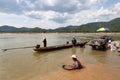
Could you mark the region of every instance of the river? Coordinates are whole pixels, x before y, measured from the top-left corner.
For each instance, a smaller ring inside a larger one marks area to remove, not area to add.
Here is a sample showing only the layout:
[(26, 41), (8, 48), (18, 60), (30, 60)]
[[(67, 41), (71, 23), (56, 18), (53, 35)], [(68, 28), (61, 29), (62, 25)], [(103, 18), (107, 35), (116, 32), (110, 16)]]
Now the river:
[[(0, 80), (120, 80), (120, 73), (119, 75), (120, 69), (120, 57), (118, 52), (116, 51), (109, 51), (111, 50), (104, 51), (100, 51), (92, 50), (90, 46), (85, 46), (85, 48), (75, 47), (72, 48), (59, 50), (46, 52), (37, 52), (33, 51), (33, 48), (19, 49), (17, 49), (5, 51), (0, 50)], [(46, 37), (48, 44), (48, 46), (54, 45), (65, 44), (68, 40), (70, 43), (73, 36), (78, 40), (76, 41), (84, 41), (92, 39), (101, 35), (106, 35), (113, 36), (111, 37), (115, 40), (120, 40), (120, 33), (73, 33), (1, 33), (0, 36), (0, 49), (8, 48), (25, 47), (30, 46), (34, 46), (37, 44), (41, 44), (39, 45), (43, 46), (42, 40)], [(78, 58), (82, 64), (86, 68), (84, 68), (80, 70), (67, 71), (62, 69), (62, 65), (65, 64), (72, 64), (71, 54), (76, 54)]]

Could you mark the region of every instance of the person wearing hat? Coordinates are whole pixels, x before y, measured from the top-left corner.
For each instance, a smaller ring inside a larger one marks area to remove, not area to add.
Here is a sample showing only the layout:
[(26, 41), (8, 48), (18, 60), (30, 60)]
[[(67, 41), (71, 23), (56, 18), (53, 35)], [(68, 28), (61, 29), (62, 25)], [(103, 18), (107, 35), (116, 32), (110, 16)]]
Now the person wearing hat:
[(61, 66), (64, 68), (62, 69), (69, 70), (82, 69), (83, 67), (80, 62), (77, 58), (76, 55), (73, 55), (71, 56), (74, 62), (72, 65), (65, 65)]
[(71, 56), (74, 62), (72, 66), (74, 70), (75, 69), (79, 69), (83, 68), (83, 67), (80, 62), (77, 58), (76, 55), (73, 55)]

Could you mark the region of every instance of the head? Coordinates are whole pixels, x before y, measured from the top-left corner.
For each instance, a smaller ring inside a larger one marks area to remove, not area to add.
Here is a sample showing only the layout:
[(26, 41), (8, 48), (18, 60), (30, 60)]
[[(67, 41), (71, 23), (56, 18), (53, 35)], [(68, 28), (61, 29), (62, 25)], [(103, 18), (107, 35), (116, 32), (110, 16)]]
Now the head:
[(75, 39), (75, 36), (73, 36), (73, 39)]
[(107, 41), (110, 43), (111, 43), (111, 40)]
[(78, 60), (77, 59), (76, 55), (73, 55), (71, 56), (74, 61)]

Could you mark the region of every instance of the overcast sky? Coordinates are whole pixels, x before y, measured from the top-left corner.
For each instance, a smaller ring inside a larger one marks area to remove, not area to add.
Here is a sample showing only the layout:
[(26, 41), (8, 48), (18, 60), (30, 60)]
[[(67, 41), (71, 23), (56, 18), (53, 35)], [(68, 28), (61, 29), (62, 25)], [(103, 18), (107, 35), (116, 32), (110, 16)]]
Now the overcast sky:
[(46, 29), (52, 29), (60, 27), (64, 27), (70, 25), (79, 25), (88, 23), (93, 22), (104, 21), (108, 21), (115, 18), (120, 17), (120, 0), (0, 0), (0, 26), (4, 25), (8, 25), (18, 27), (29, 27), (33, 28), (34, 27), (38, 27)]

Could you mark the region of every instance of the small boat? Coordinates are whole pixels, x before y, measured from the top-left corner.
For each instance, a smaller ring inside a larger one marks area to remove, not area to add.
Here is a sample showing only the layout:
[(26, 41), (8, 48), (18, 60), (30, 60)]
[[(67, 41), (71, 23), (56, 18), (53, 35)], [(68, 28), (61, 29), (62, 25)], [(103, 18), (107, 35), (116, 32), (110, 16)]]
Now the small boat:
[(40, 47), (40, 45), (38, 45), (32, 50), (40, 52), (41, 51), (46, 51), (57, 50), (62, 49), (71, 48), (73, 46), (79, 46), (84, 44), (82, 43), (76, 43), (75, 45), (71, 44), (66, 44), (53, 46), (44, 47)]

